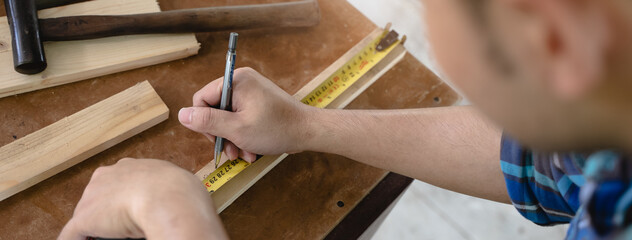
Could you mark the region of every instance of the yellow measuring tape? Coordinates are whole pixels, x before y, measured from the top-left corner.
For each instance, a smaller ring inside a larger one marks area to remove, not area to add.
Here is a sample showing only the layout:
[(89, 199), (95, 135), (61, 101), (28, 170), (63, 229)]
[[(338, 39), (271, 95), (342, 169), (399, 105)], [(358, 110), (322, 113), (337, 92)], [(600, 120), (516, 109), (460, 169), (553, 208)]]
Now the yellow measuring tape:
[[(401, 44), (399, 39), (381, 51), (377, 51), (376, 48), (383, 38), (388, 34), (386, 30), (382, 35), (374, 40), (357, 54), (342, 67), (335, 72), (309, 94), (300, 101), (313, 107), (323, 108), (332, 102), (354, 83), (388, 55), (397, 44)], [(203, 183), (209, 193), (214, 192), (231, 179), (251, 164), (239, 158), (235, 160), (227, 161), (205, 178)]]

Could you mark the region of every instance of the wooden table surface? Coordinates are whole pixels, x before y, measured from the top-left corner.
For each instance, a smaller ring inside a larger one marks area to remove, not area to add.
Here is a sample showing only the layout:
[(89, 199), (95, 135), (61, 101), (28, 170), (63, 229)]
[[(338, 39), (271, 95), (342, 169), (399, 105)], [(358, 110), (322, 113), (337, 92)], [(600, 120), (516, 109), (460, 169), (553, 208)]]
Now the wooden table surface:
[[(0, 147), (119, 92), (141, 81), (148, 80), (171, 110), (168, 120), (20, 193), (0, 202), (0, 239), (53, 239), (72, 215), (75, 206), (95, 169), (100, 166), (109, 165), (124, 157), (165, 159), (194, 173), (211, 159), (213, 147), (206, 138), (183, 127), (177, 121), (178, 109), (190, 106), (193, 93), (209, 82), (223, 75), (228, 32), (196, 34), (202, 47), (198, 55), (185, 59), (0, 99)], [(325, 237), (340, 223), (354, 223), (348, 218), (382, 210), (370, 208), (370, 202), (384, 191), (384, 199), (391, 199), (402, 191), (389, 191), (391, 182), (383, 180), (387, 172), (338, 156), (323, 153), (305, 152), (290, 156), (254, 185), (220, 215), (231, 237), (237, 239), (312, 239)], [(311, 28), (276, 29), (241, 31), (236, 67), (249, 66), (267, 76), (288, 93), (294, 93), (374, 29), (375, 25), (344, 0), (320, 0), (322, 19), (319, 26)], [(407, 54), (404, 59), (347, 107), (351, 109), (385, 109), (431, 107), (452, 105), (459, 99), (458, 95), (411, 55)], [(160, 0), (162, 10), (215, 6), (278, 2), (270, 0), (183, 0), (173, 1)], [(358, 209), (353, 209), (373, 190), (372, 197), (364, 200)], [(338, 227), (335, 236), (342, 236)]]

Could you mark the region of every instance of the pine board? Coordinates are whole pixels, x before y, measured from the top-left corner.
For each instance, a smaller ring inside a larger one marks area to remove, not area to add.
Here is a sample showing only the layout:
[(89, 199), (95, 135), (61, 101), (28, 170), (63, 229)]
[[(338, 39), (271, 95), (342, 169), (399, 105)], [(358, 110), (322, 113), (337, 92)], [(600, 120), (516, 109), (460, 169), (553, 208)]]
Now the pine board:
[(37, 131), (0, 148), (0, 201), (5, 199), (58, 173), (155, 125), (167, 119), (169, 110), (161, 99), (148, 82), (144, 81), (128, 89)]
[[(162, 34), (123, 36), (81, 41), (45, 42), (44, 47), (48, 67), (44, 72), (33, 75), (24, 75), (14, 71), (13, 66), (11, 43), (11, 36), (6, 17), (1, 17), (0, 22), (0, 97), (4, 97), (100, 76), (170, 61), (197, 54), (200, 47), (194, 34)], [(39, 11), (39, 18), (46, 18), (79, 15), (110, 15), (158, 12), (160, 9), (156, 0), (94, 0), (85, 2)]]

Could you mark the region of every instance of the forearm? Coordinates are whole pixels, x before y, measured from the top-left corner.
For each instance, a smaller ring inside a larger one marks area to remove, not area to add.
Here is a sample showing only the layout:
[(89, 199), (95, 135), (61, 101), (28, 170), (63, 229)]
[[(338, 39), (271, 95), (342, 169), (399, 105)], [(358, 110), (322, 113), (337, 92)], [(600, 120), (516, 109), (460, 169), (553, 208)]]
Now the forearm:
[(318, 120), (309, 125), (312, 130), (309, 150), (339, 154), (364, 163), (415, 178), (440, 187), (474, 196), (501, 202), (509, 202), (499, 162), (501, 130), (495, 127), (470, 107), (447, 107), (439, 108), (384, 111), (352, 110), (319, 110), (311, 117)]

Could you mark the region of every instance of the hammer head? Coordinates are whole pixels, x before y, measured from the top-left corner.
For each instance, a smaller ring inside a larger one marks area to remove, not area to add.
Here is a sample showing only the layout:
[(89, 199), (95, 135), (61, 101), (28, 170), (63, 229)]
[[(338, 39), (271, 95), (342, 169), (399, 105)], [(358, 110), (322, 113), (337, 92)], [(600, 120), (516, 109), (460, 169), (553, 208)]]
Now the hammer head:
[(4, 0), (8, 20), (10, 27), (12, 37), (12, 41), (14, 68), (17, 72), (24, 74), (35, 74), (43, 71), (47, 66), (43, 48), (43, 44), (40, 37), (37, 12), (35, 0)]

